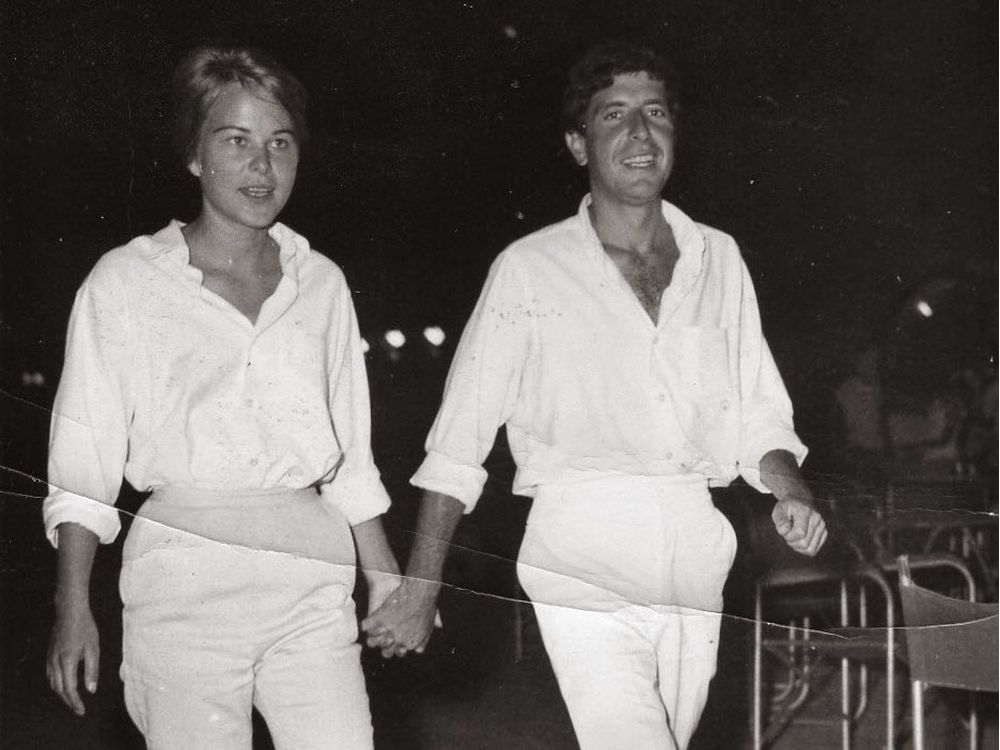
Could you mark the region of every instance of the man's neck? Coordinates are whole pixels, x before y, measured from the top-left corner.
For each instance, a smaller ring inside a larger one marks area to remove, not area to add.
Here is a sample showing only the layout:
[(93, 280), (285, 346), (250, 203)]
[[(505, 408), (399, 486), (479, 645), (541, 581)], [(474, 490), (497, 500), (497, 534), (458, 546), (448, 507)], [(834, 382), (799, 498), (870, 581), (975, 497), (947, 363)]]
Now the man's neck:
[(670, 235), (670, 228), (663, 216), (659, 201), (636, 206), (613, 204), (594, 197), (589, 207), (591, 221), (597, 235), (603, 244), (643, 255), (653, 252), (662, 245), (665, 237)]

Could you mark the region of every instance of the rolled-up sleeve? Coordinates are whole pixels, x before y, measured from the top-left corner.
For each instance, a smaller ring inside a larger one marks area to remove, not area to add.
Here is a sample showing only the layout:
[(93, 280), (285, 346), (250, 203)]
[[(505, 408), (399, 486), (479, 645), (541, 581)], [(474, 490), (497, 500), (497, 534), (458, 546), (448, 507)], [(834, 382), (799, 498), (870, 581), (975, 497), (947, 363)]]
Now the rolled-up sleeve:
[(78, 292), (70, 318), (64, 366), (53, 408), (49, 446), (48, 475), (49, 493), (43, 504), (43, 518), (47, 537), (54, 546), (58, 546), (58, 526), (68, 522), (76, 523), (94, 532), (102, 543), (111, 543), (122, 528), (115, 505), (121, 487), (128, 446), (128, 427), (132, 413), (132, 391), (128, 378), (132, 332), (121, 281), (99, 263)]
[(468, 322), (456, 351), (446, 383), (442, 404), (425, 444), (427, 456), (411, 480), (414, 486), (452, 496), (462, 502), (466, 513), (473, 511), (485, 485), (487, 474), (482, 465), (493, 446), (498, 428), (509, 419), (517, 403), (521, 379), (529, 353), (534, 327), (533, 304), (526, 276), (519, 268), (516, 258), (506, 251), (494, 261), (477, 304)]
[(342, 452), (341, 461), (333, 480), (319, 486), (322, 497), (336, 507), (352, 526), (371, 519), (386, 512), (390, 506), (390, 499), (381, 480), (371, 449), (371, 426), (369, 390), (359, 330), (355, 312), (346, 283), (342, 280), (338, 295), (341, 303), (335, 307), (337, 319), (331, 329), (336, 331), (335, 341), (330, 342), (330, 390), (329, 405), (335, 433)]
[(752, 486), (764, 493), (770, 492), (760, 481), (759, 460), (770, 451), (781, 449), (789, 451), (801, 466), (808, 451), (795, 432), (793, 424), (793, 407), (771, 352), (763, 335), (755, 291), (746, 266), (741, 262), (742, 277), (739, 358), (741, 402), (741, 424), (738, 457), (739, 474)]

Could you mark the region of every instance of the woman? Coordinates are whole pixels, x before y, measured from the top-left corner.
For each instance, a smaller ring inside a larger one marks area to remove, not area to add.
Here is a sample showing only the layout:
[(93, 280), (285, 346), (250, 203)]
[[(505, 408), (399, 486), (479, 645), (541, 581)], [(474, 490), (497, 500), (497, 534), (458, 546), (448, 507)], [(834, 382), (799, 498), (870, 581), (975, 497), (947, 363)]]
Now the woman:
[(43, 506), (47, 534), (58, 550), (56, 617), (46, 666), (51, 687), (79, 715), (85, 712), (77, 685), (81, 661), (86, 691), (97, 689), (98, 636), (88, 601), (89, 578), (96, 545), (113, 541), (121, 527), (114, 505), (124, 475), (136, 489), (151, 491), (125, 541), (120, 585), (123, 603), (123, 676), (127, 709), (151, 748), (249, 748), (251, 704), (260, 709), (277, 748), (371, 748), (372, 727), (360, 664), (353, 601), (355, 551), (369, 581), (370, 606), (377, 606), (397, 584), (398, 570), (379, 519), (390, 503), (372, 459), (367, 381), (350, 292), (339, 269), (288, 227), (274, 221), (290, 196), (306, 131), (302, 85), (262, 51), (203, 47), (187, 56), (175, 70), (175, 144), (201, 187), (201, 213), (187, 225), (175, 221), (155, 235), (139, 237), (103, 256), (79, 290), (70, 321), (65, 366), (54, 409), (49, 460), (50, 493)]

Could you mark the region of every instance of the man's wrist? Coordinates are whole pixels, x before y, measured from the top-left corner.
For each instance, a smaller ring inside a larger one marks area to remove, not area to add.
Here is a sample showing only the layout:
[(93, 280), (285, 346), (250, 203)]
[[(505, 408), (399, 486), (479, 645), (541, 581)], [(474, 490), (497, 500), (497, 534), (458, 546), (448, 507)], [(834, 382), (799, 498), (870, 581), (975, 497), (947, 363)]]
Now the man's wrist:
[(437, 600), (442, 583), (434, 578), (425, 577), (408, 573), (405, 582), (413, 596), (421, 601), (425, 604), (430, 604)]
[(61, 587), (57, 589), (54, 599), (54, 605), (56, 610), (61, 613), (80, 611), (89, 609), (90, 604), (89, 587), (85, 586), (79, 586), (75, 587)]

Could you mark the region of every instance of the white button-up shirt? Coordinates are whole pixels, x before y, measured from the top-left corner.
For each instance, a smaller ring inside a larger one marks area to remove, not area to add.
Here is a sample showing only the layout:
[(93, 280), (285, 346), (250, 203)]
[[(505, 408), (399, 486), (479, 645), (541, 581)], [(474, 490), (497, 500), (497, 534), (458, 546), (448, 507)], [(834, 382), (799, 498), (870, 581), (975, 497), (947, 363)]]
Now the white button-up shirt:
[(49, 460), (49, 494), (43, 505), (46, 533), (56, 545), (58, 524), (73, 521), (95, 532), (104, 544), (114, 540), (121, 527), (114, 505), (124, 476), (139, 491), (174, 485), (216, 491), (242, 491), (319, 486), (321, 494), (354, 525), (384, 512), (390, 504), (371, 454), (369, 396), (360, 338), (350, 292), (341, 270), (286, 226), (275, 224), (269, 234), (279, 243), (282, 278), (254, 324), (221, 297), (202, 286), (202, 273), (189, 264), (189, 252), (177, 221), (155, 235), (140, 237), (104, 255), (79, 289), (70, 319), (65, 363), (53, 410)]
[(671, 282), (662, 297), (658, 321), (653, 322), (603, 247), (590, 222), (587, 196), (576, 216), (531, 234), (510, 246), (496, 259), (455, 354), (440, 411), (426, 441), (427, 456), (412, 480), (413, 485), (455, 497), (472, 510), (487, 479), (482, 464), (502, 423), (517, 467), (513, 492), (532, 497), (539, 486), (617, 474), (647, 476), (702, 474), (714, 486), (724, 486), (740, 475), (761, 491), (758, 462), (770, 449), (788, 449), (801, 464), (807, 451), (793, 430), (791, 403), (762, 332), (753, 285), (733, 238), (693, 221), (666, 201), (661, 206), (681, 252)]

